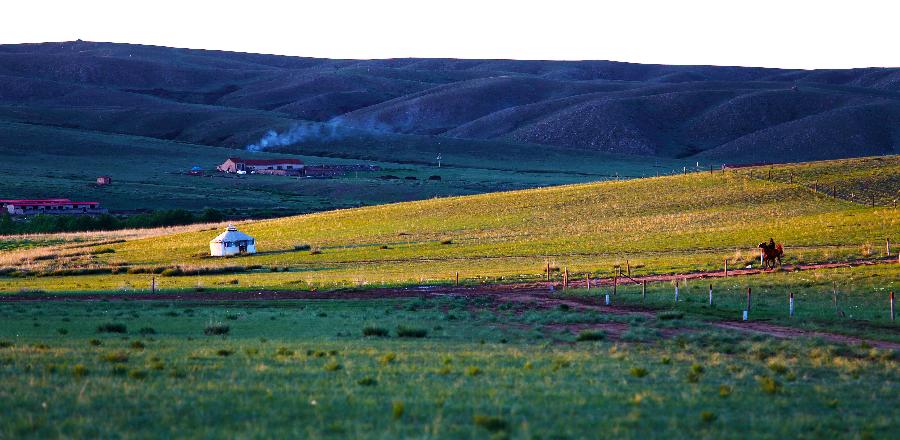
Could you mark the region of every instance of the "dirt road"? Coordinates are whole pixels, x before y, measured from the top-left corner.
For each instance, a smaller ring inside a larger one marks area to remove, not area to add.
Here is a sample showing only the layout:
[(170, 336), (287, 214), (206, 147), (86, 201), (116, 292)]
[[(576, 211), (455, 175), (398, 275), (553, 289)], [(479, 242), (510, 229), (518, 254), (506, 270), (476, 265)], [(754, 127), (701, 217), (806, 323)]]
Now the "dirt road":
[[(0, 302), (91, 301), (215, 301), (294, 300), (361, 300), (451, 296), (480, 297), (490, 296), (496, 301), (529, 303), (548, 308), (566, 305), (573, 309), (590, 310), (613, 314), (641, 316), (651, 318), (656, 315), (655, 311), (634, 306), (607, 306), (592, 298), (564, 298), (554, 294), (562, 287), (558, 282), (544, 282), (451, 287), (453, 286), (420, 286), (416, 287), (326, 291), (255, 291), (159, 293), (43, 294), (24, 294), (0, 295)], [(755, 321), (726, 321), (710, 323), (716, 328), (768, 335), (779, 338), (795, 338), (799, 337), (820, 338), (830, 342), (854, 344), (866, 343), (877, 348), (900, 350), (900, 343), (865, 339), (835, 333), (812, 331)], [(639, 283), (669, 282), (675, 280), (725, 277), (724, 270), (672, 275), (652, 275), (625, 279), (626, 282)], [(880, 264), (896, 264), (896, 260), (864, 260), (840, 263), (826, 263), (806, 265), (785, 265), (782, 270), (792, 271), (822, 269)], [(728, 271), (728, 276), (744, 276), (762, 273), (761, 269), (735, 269)], [(591, 286), (611, 286), (614, 281), (610, 278), (591, 280)], [(585, 287), (586, 280), (569, 282), (570, 288)]]

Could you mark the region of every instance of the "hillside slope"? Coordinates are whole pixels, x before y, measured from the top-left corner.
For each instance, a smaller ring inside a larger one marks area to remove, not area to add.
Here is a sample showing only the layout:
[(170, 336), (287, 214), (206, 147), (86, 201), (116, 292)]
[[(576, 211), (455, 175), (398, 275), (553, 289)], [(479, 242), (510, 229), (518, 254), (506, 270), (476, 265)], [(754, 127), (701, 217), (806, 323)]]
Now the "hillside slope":
[[(423, 136), (420, 148), (432, 155), (446, 138), (492, 140), (496, 148), (522, 143), (623, 154), (639, 154), (719, 162), (794, 161), (895, 153), (900, 143), (900, 115), (900, 70), (883, 68), (811, 71), (736, 67), (646, 65), (605, 61), (538, 61), (427, 59), (348, 60), (319, 59), (76, 41), (57, 43), (0, 45), (0, 120), (107, 132), (241, 149), (273, 130), (284, 134), (305, 120), (365, 132), (387, 144), (393, 141), (387, 134)], [(343, 148), (345, 130), (336, 130), (327, 136), (305, 137), (276, 145), (282, 151), (303, 151), (307, 143)], [(341, 154), (363, 157), (365, 147)]]
[[(90, 278), (95, 288), (128, 281), (142, 283), (146, 276), (125, 274), (125, 268), (132, 272), (179, 267), (188, 272), (213, 273), (225, 267), (238, 272), (241, 287), (291, 286), (300, 283), (343, 285), (348, 283), (417, 282), (428, 279), (449, 279), (457, 270), (468, 278), (537, 279), (549, 264), (568, 267), (574, 274), (604, 274), (625, 260), (638, 273), (668, 273), (720, 268), (725, 257), (735, 267), (758, 264), (756, 244), (771, 237), (785, 244), (787, 262), (815, 262), (874, 257), (886, 238), (895, 238), (900, 229), (898, 213), (889, 200), (879, 199), (883, 206), (870, 207), (833, 197), (823, 187), (817, 192), (810, 186), (814, 180), (857, 192), (866, 191), (865, 181), (887, 194), (900, 195), (895, 177), (900, 169), (900, 156), (889, 157), (797, 165), (760, 170), (744, 169), (558, 187), (438, 199), (338, 211), (240, 224), (241, 230), (255, 236), (260, 254), (237, 258), (221, 259), (207, 257), (209, 240), (219, 233), (219, 227), (142, 239), (104, 246), (107, 252), (50, 260), (39, 256), (43, 252), (72, 253), (66, 250), (42, 250), (6, 254), (2, 263), (26, 270), (64, 270), (112, 265), (120, 274)], [(208, 275), (197, 277), (165, 277), (161, 282), (168, 286), (228, 282), (236, 275)], [(0, 283), (7, 288), (45, 286), (47, 282), (19, 278)], [(55, 289), (73, 288), (79, 277), (54, 279)]]

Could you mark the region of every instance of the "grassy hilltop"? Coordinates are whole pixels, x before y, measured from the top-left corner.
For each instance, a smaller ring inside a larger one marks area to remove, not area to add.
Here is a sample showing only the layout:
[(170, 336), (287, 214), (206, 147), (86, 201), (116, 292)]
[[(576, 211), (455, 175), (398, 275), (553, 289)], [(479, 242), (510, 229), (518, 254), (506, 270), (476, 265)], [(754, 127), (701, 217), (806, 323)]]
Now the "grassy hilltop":
[[(52, 290), (102, 290), (144, 285), (145, 273), (170, 269), (171, 275), (201, 275), (162, 277), (162, 287), (216, 286), (236, 278), (239, 288), (319, 287), (450, 280), (458, 270), (463, 279), (540, 279), (548, 262), (556, 268), (566, 267), (574, 274), (609, 275), (614, 265), (628, 263), (636, 273), (680, 273), (721, 268), (726, 257), (734, 269), (756, 262), (756, 244), (772, 236), (787, 246), (787, 262), (818, 262), (870, 257), (882, 252), (885, 239), (895, 237), (899, 226), (891, 195), (897, 196), (896, 177), (900, 159), (894, 156), (773, 168), (773, 176), (796, 175), (789, 183), (768, 179), (769, 168), (695, 173), (637, 180), (574, 185), (464, 197), (455, 197), (339, 211), (240, 224), (241, 229), (257, 238), (259, 255), (222, 259), (208, 258), (208, 241), (218, 233), (220, 226), (173, 234), (149, 233), (154, 236), (96, 247), (94, 255), (84, 249), (44, 248), (22, 254), (6, 253), (7, 270), (20, 269), (23, 274), (62, 275), (84, 268), (116, 272), (93, 276), (1, 279), (0, 288), (13, 292), (25, 287)], [(857, 185), (856, 194), (877, 194), (875, 207), (834, 197), (822, 188), (816, 193), (808, 175), (848, 192)], [(233, 272), (226, 275), (202, 275), (218, 271)]]

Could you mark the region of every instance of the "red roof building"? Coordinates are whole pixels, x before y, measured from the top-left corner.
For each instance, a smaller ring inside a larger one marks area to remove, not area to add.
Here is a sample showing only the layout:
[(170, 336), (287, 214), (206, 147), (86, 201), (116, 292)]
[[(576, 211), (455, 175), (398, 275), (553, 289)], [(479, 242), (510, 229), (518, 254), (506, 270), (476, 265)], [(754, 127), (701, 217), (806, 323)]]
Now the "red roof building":
[(247, 160), (236, 157), (230, 157), (222, 164), (217, 166), (217, 170), (228, 173), (249, 172), (263, 174), (299, 174), (303, 167), (303, 161), (296, 159), (253, 159)]
[(89, 215), (104, 214), (108, 211), (100, 207), (100, 203), (92, 201), (72, 201), (68, 199), (2, 199), (0, 203), (7, 213), (11, 215), (63, 214), (85, 214)]

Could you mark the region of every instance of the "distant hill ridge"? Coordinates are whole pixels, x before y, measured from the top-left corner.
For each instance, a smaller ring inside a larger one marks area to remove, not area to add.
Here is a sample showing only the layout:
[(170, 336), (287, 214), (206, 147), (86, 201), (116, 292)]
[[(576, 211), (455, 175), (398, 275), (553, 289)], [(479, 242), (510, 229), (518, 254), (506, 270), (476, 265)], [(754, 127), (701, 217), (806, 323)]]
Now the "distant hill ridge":
[[(334, 139), (314, 139), (318, 144), (347, 143), (342, 134), (412, 136), (427, 149), (447, 138), (492, 140), (494, 145), (533, 144), (631, 154), (725, 162), (783, 162), (900, 153), (900, 68), (804, 70), (738, 67), (649, 65), (607, 61), (548, 61), (417, 59), (355, 60), (322, 59), (78, 41), (57, 43), (0, 45), (0, 120), (138, 135), (240, 149), (259, 140), (267, 131), (285, 132), (301, 122), (327, 123)], [(276, 148), (287, 151), (301, 147), (306, 137)]]

